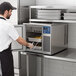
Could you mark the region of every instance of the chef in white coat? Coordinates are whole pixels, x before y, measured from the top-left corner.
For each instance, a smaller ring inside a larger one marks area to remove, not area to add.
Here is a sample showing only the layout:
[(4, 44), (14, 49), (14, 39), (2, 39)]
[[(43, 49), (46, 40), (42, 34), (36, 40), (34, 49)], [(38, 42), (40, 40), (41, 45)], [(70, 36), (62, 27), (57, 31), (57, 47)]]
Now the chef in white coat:
[(12, 6), (9, 2), (4, 2), (0, 4), (0, 56), (1, 66), (2, 72), (2, 76), (14, 76), (14, 70), (13, 63), (13, 59), (11, 47), (11, 44), (14, 39), (16, 41), (20, 44), (26, 46), (30, 48), (33, 48), (33, 44), (29, 43), (26, 41), (21, 37), (19, 35), (16, 30), (12, 24), (8, 23), (6, 19), (10, 19), (10, 17), (12, 14), (12, 10), (16, 9), (16, 8)]

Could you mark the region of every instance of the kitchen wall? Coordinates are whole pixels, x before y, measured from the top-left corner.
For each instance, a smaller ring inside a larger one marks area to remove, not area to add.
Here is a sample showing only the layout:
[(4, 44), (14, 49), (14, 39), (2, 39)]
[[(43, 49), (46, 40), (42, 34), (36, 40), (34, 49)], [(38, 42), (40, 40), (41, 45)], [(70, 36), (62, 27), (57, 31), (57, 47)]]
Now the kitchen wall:
[(67, 1), (63, 0), (36, 0), (36, 4), (39, 5), (63, 5), (61, 4), (66, 5), (76, 5), (76, 0), (65, 0)]
[(17, 7), (17, 4), (18, 0), (0, 0), (0, 4), (3, 2), (10, 2), (13, 6)]

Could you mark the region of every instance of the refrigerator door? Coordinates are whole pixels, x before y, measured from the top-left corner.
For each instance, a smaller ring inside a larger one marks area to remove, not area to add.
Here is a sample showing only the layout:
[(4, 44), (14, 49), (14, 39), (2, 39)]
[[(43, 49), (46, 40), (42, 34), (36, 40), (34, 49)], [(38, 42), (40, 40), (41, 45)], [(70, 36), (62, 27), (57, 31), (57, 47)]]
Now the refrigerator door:
[[(17, 41), (13, 41), (12, 44), (12, 50), (21, 51), (25, 51), (25, 46), (20, 45)], [(24, 30), (25, 32), (25, 27), (22, 25), (15, 25), (15, 27), (19, 35), (25, 39), (25, 33)]]
[(25, 52), (20, 52), (21, 56), (21, 67), (20, 72), (20, 76), (27, 76), (27, 53)]
[(15, 76), (27, 76), (27, 54), (25, 52), (13, 51), (14, 64), (14, 72)]
[(16, 68), (20, 69), (21, 67), (21, 61), (20, 57), (21, 59), (20, 52), (16, 51), (11, 52), (13, 53), (14, 64), (14, 68)]
[(39, 55), (28, 53), (27, 56), (27, 64), (28, 62), (27, 67), (27, 76), (43, 76), (43, 68), (42, 70), (43, 66), (43, 57)]
[(20, 76), (21, 63), (21, 57), (20, 52), (16, 51), (11, 52), (13, 53), (14, 66), (14, 72), (15, 76)]

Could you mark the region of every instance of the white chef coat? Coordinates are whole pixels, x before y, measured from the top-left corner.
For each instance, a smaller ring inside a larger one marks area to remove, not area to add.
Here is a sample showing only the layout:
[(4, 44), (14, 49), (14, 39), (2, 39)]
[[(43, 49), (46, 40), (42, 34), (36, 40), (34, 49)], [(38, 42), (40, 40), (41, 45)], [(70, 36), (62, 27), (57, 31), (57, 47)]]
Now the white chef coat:
[(19, 35), (13, 25), (8, 22), (6, 21), (8, 20), (0, 19), (0, 52), (8, 48), (10, 44), (12, 41), (13, 40), (17, 40), (19, 36)]

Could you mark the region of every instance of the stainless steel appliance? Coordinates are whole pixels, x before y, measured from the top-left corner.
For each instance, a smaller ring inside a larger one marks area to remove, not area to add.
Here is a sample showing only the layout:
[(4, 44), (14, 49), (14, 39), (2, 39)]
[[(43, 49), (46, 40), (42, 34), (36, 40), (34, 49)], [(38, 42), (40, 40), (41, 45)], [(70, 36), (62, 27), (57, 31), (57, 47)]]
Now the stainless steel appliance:
[(30, 48), (26, 47), (26, 51), (35, 52), (35, 53), (50, 54), (51, 55), (63, 50), (67, 48), (67, 42), (68, 44), (67, 39), (67, 24), (59, 23), (46, 24), (42, 23), (27, 23), (23, 24), (25, 25), (25, 32), (26, 36), (25, 36), (27, 41), (33, 43), (35, 45), (33, 49), (28, 49)]

